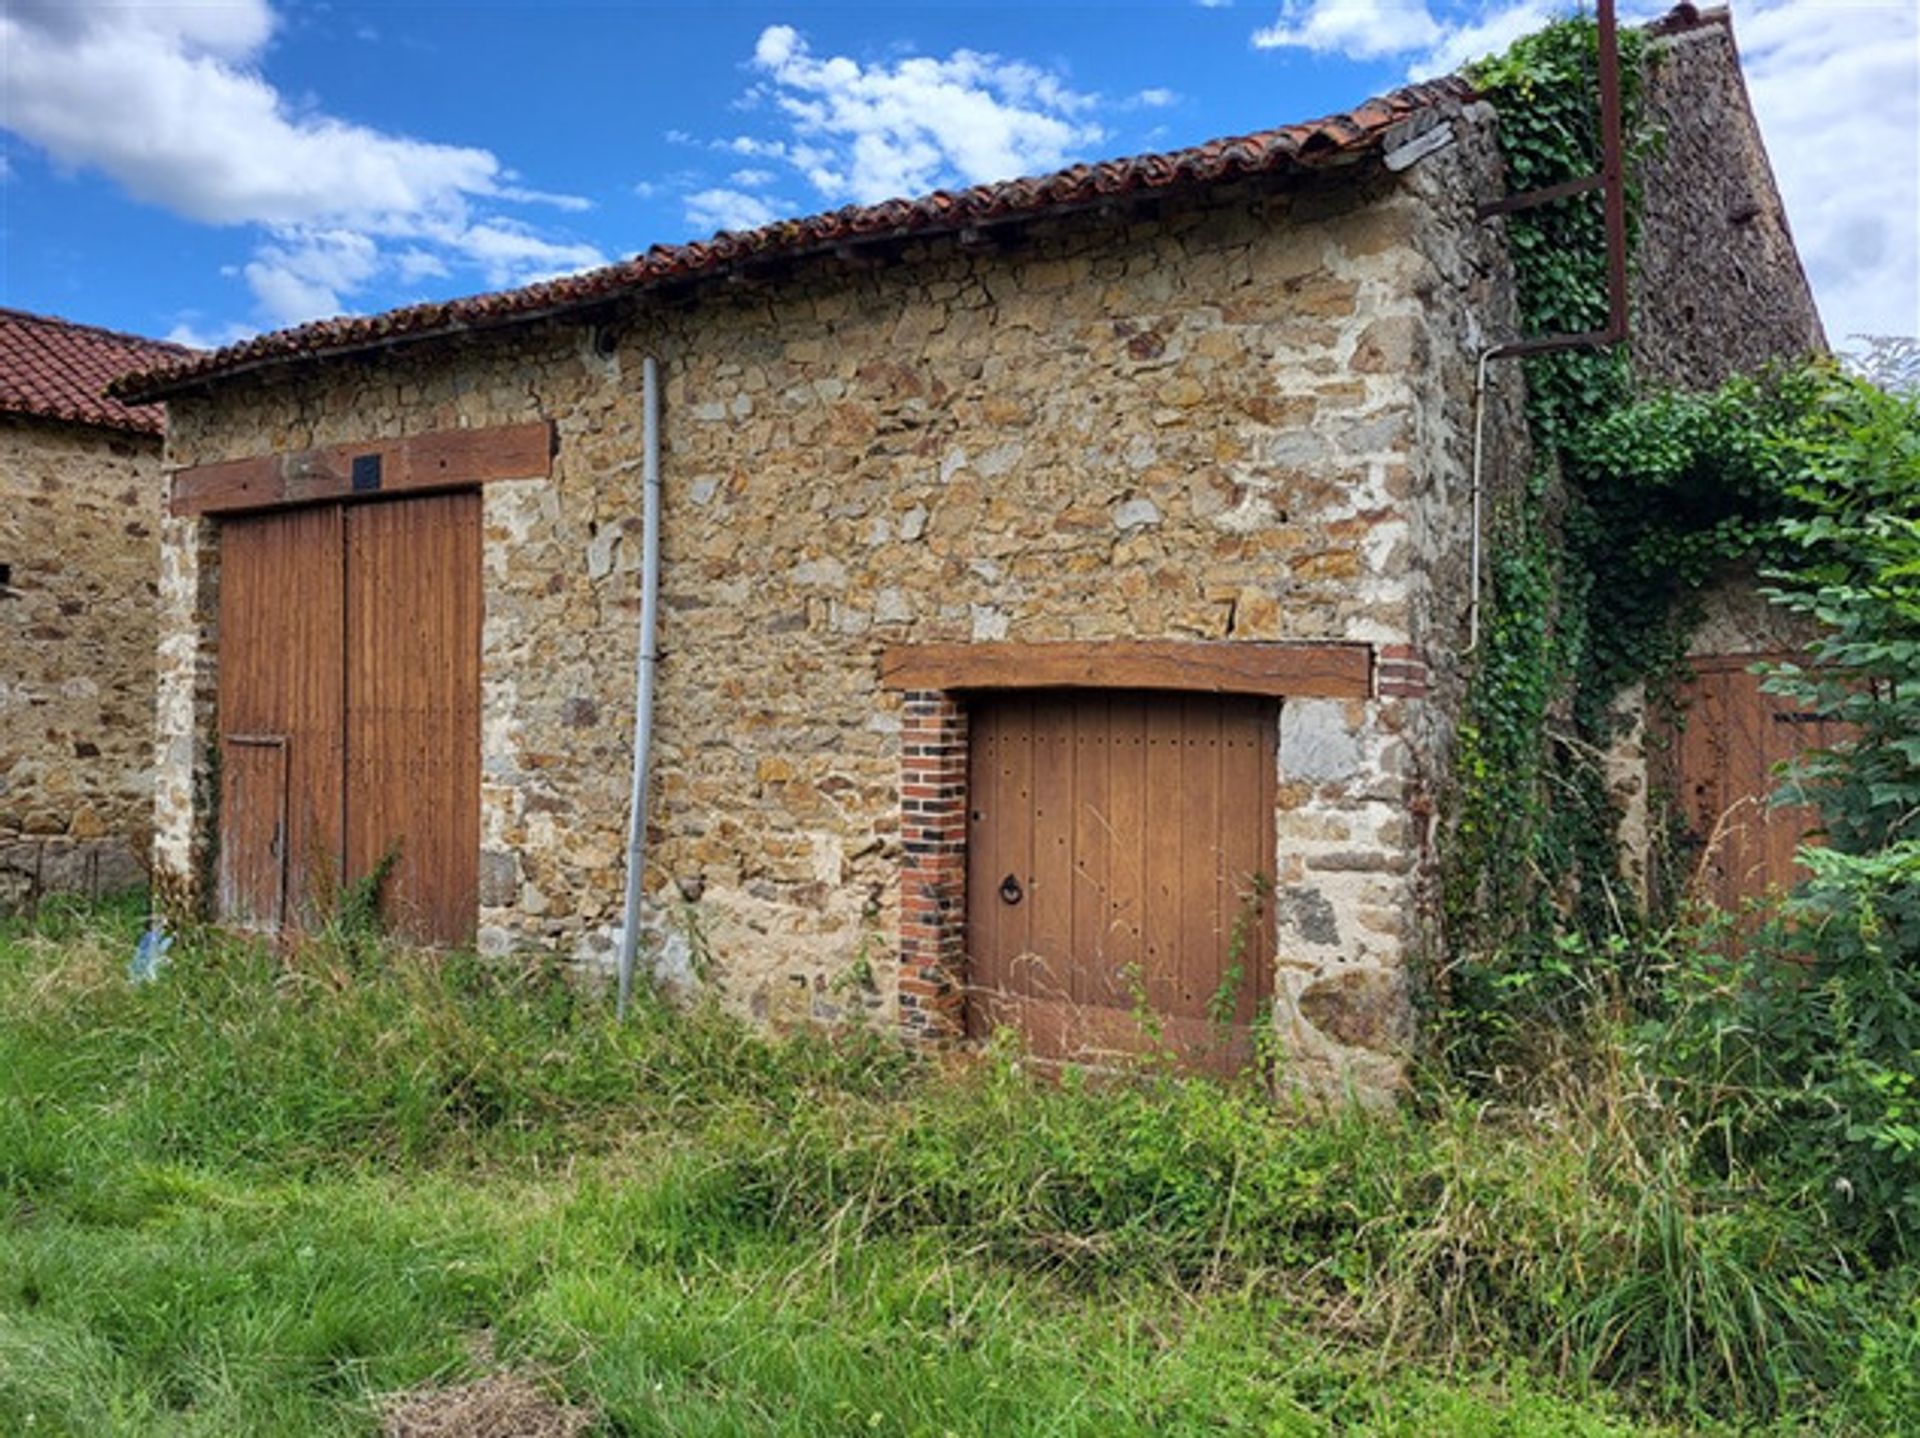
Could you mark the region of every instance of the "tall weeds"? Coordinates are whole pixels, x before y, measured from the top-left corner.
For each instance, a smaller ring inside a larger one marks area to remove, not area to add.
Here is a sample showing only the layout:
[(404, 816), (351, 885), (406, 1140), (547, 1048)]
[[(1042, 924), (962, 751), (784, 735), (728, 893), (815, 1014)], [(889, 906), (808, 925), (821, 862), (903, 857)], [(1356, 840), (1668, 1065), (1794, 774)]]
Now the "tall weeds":
[(1766, 1191), (1713, 1147), (1720, 1142), (1626, 1060), (1624, 1039), (1596, 1045), (1578, 1080), (1504, 1108), (1436, 1090), (1398, 1112), (1301, 1102), (1280, 1109), (1261, 1091), (1151, 1073), (1135, 1081), (1035, 1082), (1010, 1049), (935, 1075), (883, 1039), (857, 1032), (769, 1043), (717, 1012), (643, 1007), (624, 1027), (549, 966), (502, 967), (390, 949), (349, 968), (321, 946), (285, 957), (210, 939), (186, 948), (160, 982), (134, 989), (120, 975), (132, 932), (126, 926), (0, 943), (0, 1194), (12, 1202), (129, 1220), (171, 1190), (139, 1174), (213, 1172), (284, 1185), (358, 1174), (623, 1174), (653, 1197), (630, 1242), (701, 1265), (741, 1245), (819, 1244), (826, 1263), (908, 1242), (1090, 1297), (1140, 1285), (1172, 1295), (1258, 1295), (1353, 1352), (1469, 1373), (1525, 1353), (1535, 1371), (1575, 1392), (1614, 1391), (1650, 1412), (1752, 1419), (1881, 1400), (1902, 1349), (1899, 1279), (1858, 1276), (1818, 1210)]

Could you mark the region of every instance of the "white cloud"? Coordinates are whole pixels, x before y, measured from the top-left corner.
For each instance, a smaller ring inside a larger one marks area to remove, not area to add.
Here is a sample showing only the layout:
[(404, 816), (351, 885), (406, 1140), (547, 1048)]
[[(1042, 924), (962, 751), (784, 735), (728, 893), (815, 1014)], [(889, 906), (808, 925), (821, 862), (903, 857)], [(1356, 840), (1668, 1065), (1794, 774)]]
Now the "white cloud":
[(1253, 32), (1252, 44), (1259, 49), (1302, 48), (1318, 54), (1340, 54), (1355, 60), (1371, 60), (1437, 46), (1446, 36), (1423, 0), (1288, 0), (1276, 22)]
[(529, 283), (591, 268), (604, 262), (600, 252), (590, 245), (552, 241), (541, 236), (523, 223), (503, 217), (497, 217), (466, 227), (446, 242), (479, 265), (487, 285), (500, 286)]
[(594, 202), (584, 197), (524, 187), (517, 184), (502, 184), (483, 192), (495, 198), (517, 203), (546, 205), (570, 213), (582, 213), (594, 208)]
[(1472, 21), (1445, 26), (1442, 35), (1410, 68), (1411, 78), (1420, 79), (1455, 73), (1473, 61), (1504, 52), (1519, 38), (1542, 28), (1566, 12), (1564, 6), (1552, 0), (1522, 0), (1505, 8), (1493, 10)]
[(587, 249), (578, 245), (522, 246), (523, 266), (501, 263), (492, 205), (533, 202), (578, 211), (587, 201), (524, 188), (491, 151), (386, 133), (291, 104), (259, 69), (276, 24), (268, 0), (234, 0), (218, 6), (138, 6), (97, 0), (14, 0), (0, 16), (0, 46), (9, 56), (1, 123), (67, 169), (103, 172), (135, 198), (204, 224), (262, 227), (266, 236), (242, 272), (264, 319), (286, 324), (344, 310), (354, 294), (401, 268), (385, 244), (397, 240), (440, 252), (444, 264), (476, 268), (500, 284), (577, 262)]
[(238, 323), (230, 323), (202, 329), (198, 312), (188, 312), (180, 317), (164, 337), (167, 341), (196, 349), (210, 350), (252, 338), (259, 332), (254, 327)]
[[(1406, 58), (1410, 78), (1419, 79), (1455, 72), (1469, 62), (1506, 49), (1513, 41), (1575, 8), (1566, 0), (1444, 0), (1436, 5), (1424, 0), (1285, 0), (1276, 22), (1255, 31), (1250, 42), (1258, 49), (1298, 49), (1360, 61)], [(1655, 16), (1668, 8), (1665, 0), (1624, 0), (1619, 9), (1624, 23)]]
[(774, 182), (775, 176), (772, 171), (759, 168), (744, 168), (733, 171), (728, 178), (731, 184), (748, 189), (762, 188)]
[(739, 156), (775, 159), (786, 158), (788, 148), (780, 142), (747, 135), (739, 135), (728, 139), (713, 142), (713, 148)]
[(786, 208), (783, 202), (774, 201), (736, 189), (715, 186), (686, 196), (685, 206), (688, 223), (698, 229), (710, 231), (755, 229), (779, 218)]
[(1133, 107), (1154, 109), (1167, 108), (1176, 104), (1179, 99), (1178, 93), (1166, 87), (1154, 87), (1138, 91), (1129, 102)]
[[(294, 116), (271, 84), (246, 65), (271, 31), (271, 13), (260, 0), (216, 8), (147, 9), (76, 0), (53, 25), (35, 24), (46, 11), (16, 8), (0, 27), (10, 53), (6, 125), (67, 167), (100, 169), (141, 199), (206, 223), (314, 223), (352, 213), (371, 216), (411, 211), (491, 188), (501, 167), (485, 150), (433, 144), (387, 135), (322, 116)], [(215, 17), (231, 17), (219, 34), (223, 48), (209, 49), (199, 23)], [(258, 22), (245, 30), (231, 20), (244, 15)]]
[(431, 252), (417, 248), (408, 248), (395, 256), (396, 271), (401, 282), (411, 284), (427, 278), (449, 278), (451, 273), (443, 258)]
[(1843, 8), (1813, 0), (1748, 0), (1735, 6), (1736, 31), (1752, 98), (1800, 252), (1807, 267), (1832, 342), (1842, 346), (1853, 333), (1920, 335), (1920, 11), (1908, 0), (1857, 0)]
[(1074, 90), (1054, 71), (989, 54), (960, 49), (944, 59), (912, 56), (890, 63), (815, 56), (804, 37), (790, 26), (774, 25), (761, 32), (752, 60), (766, 98), (791, 127), (792, 139), (782, 142), (744, 135), (726, 143), (735, 154), (782, 159), (795, 166), (824, 198), (864, 202), (920, 194), (943, 185), (976, 183), (1058, 168), (1106, 133), (1091, 117), (1099, 99)]
[(382, 257), (373, 238), (353, 230), (317, 230), (285, 235), (283, 239), (260, 247), (254, 259), (243, 267), (243, 275), (263, 314), (276, 321), (291, 323), (299, 319), (341, 313), (345, 308), (340, 294), (361, 288), (379, 272)]

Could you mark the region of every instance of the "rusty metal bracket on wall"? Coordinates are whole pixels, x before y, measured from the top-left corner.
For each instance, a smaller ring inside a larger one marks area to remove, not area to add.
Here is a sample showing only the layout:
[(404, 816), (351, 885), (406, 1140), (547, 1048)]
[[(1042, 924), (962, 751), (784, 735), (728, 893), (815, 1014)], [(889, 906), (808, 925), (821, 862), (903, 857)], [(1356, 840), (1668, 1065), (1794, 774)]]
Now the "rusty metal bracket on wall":
[(1629, 324), (1623, 112), (1615, 0), (1597, 0), (1597, 50), (1602, 157), (1600, 172), (1479, 205), (1476, 214), (1481, 221), (1600, 191), (1603, 199), (1608, 311), (1605, 327), (1597, 330), (1522, 338), (1491, 346), (1481, 353), (1476, 368), (1471, 496), (1470, 584), (1467, 644), (1460, 654), (1462, 660), (1476, 652), (1480, 638), (1482, 571), (1484, 420), (1489, 362), (1569, 350), (1606, 348), (1628, 339)]
[(1608, 302), (1607, 323), (1599, 330), (1525, 338), (1494, 347), (1492, 358), (1508, 358), (1574, 348), (1598, 348), (1618, 343), (1628, 337), (1627, 237), (1622, 102), (1615, 0), (1597, 0), (1599, 102), (1602, 156), (1600, 172), (1480, 205), (1476, 215), (1482, 221), (1601, 190), (1603, 199)]

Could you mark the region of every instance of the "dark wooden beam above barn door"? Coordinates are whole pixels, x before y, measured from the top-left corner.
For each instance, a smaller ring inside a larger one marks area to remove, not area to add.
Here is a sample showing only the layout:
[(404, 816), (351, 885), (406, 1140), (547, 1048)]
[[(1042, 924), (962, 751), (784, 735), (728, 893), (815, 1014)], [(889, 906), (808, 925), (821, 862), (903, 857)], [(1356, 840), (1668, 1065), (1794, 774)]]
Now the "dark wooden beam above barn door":
[(414, 492), (459, 487), (505, 479), (548, 478), (556, 439), (550, 420), (510, 425), (436, 431), (412, 436), (252, 457), (178, 469), (172, 474), (170, 508), (175, 516), (234, 514), (352, 498), (357, 495)]
[(881, 686), (894, 690), (1117, 689), (1180, 691), (1286, 697), (1367, 698), (1372, 691), (1373, 647), (1363, 643), (1281, 643), (1217, 641), (1097, 641), (1023, 644), (1013, 642), (904, 645), (889, 647), (880, 658)]

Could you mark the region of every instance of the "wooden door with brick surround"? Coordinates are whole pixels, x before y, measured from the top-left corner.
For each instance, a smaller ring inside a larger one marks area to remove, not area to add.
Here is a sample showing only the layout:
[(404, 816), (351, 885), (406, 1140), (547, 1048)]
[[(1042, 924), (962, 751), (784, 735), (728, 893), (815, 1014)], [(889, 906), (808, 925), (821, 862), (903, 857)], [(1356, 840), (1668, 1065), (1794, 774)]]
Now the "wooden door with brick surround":
[(1766, 799), (1778, 782), (1774, 769), (1809, 748), (1831, 746), (1847, 736), (1846, 726), (1815, 718), (1787, 697), (1764, 692), (1762, 677), (1749, 671), (1758, 661), (1779, 656), (1748, 654), (1690, 660), (1692, 674), (1675, 695), (1683, 719), (1673, 751), (1675, 789), (1697, 872), (1691, 875), (1697, 893), (1730, 911), (1773, 890), (1786, 890), (1805, 875), (1793, 855), (1814, 824), (1816, 815), (1806, 807), (1770, 808)]
[(222, 522), (220, 642), (221, 821), (218, 903), (222, 919), (244, 928), (310, 927), (322, 919), (342, 888), (374, 872), (390, 852), (395, 863), (384, 889), (386, 915), (395, 931), (417, 941), (457, 945), (471, 940), (477, 913), (479, 733), (480, 501), (471, 491), (356, 505), (330, 504)]
[(1277, 705), (1270, 699), (1204, 694), (1042, 691), (982, 699), (969, 707), (967, 871), (968, 1028), (977, 1037), (1009, 1025), (1043, 1058), (1096, 1063), (1162, 1046), (1197, 1067), (1233, 1070), (1248, 1061), (1253, 1020), (1271, 1001), (1273, 950), (1267, 882), (1273, 873)]

